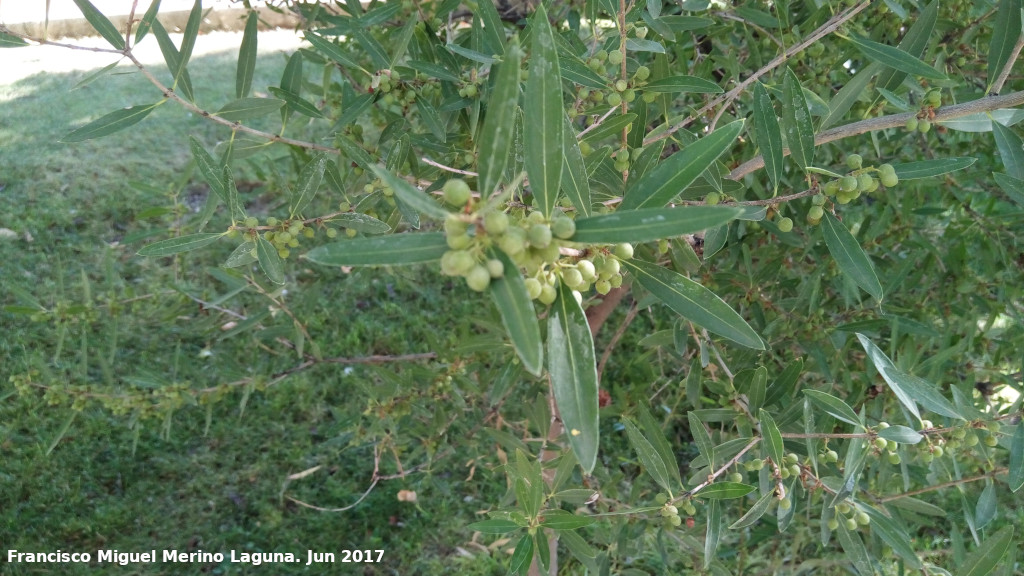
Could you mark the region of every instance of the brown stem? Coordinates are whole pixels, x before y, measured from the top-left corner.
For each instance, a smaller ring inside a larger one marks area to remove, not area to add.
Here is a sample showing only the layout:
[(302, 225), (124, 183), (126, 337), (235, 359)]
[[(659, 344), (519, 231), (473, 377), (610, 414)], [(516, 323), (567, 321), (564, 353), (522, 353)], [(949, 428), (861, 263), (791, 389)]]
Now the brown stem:
[(596, 336), (600, 329), (619, 303), (628, 292), (628, 286), (621, 286), (612, 290), (602, 298), (601, 302), (589, 308), (585, 312), (592, 336)]
[(1009, 58), (999, 75), (988, 92), (990, 94), (998, 94), (1007, 80), (1018, 57), (1024, 45), (1024, 34), (1021, 34), (1011, 53)]
[(901, 498), (912, 496), (958, 485), (994, 477), (995, 475), (1007, 472), (1007, 468), (999, 468), (987, 473), (968, 478), (964, 478), (930, 486), (911, 491), (879, 498), (879, 502), (887, 502), (897, 500)]

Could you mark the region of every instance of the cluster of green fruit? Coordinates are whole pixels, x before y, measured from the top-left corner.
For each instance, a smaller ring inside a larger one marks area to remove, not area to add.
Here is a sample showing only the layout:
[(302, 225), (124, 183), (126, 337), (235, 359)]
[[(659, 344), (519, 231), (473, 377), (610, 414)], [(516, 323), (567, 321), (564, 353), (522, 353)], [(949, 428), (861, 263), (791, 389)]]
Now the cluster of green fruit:
[(491, 210), (481, 216), (473, 211), (471, 189), (462, 179), (451, 179), (441, 188), (445, 202), (462, 210), (458, 214), (450, 214), (443, 225), (449, 250), (441, 258), (442, 274), (465, 277), (468, 287), (477, 291), (485, 291), (492, 279), (501, 277), (505, 271), (500, 260), (487, 257), (488, 250), (494, 246), (510, 257), (515, 264), (526, 272), (525, 286), (530, 298), (550, 305), (557, 296), (556, 286), (559, 281), (579, 293), (587, 291), (592, 287), (602, 295), (623, 284), (619, 260), (631, 258), (634, 250), (630, 244), (621, 244), (608, 249), (596, 251), (591, 258), (572, 249), (571, 255), (563, 256), (562, 249), (576, 232), (575, 222), (561, 211), (548, 218), (536, 210), (515, 222), (503, 211)]
[[(892, 440), (888, 440), (881, 437), (874, 437), (873, 444), (878, 454), (885, 450), (887, 454), (888, 463), (895, 465), (900, 464), (902, 460), (897, 451), (898, 447), (898, 443)], [(889, 427), (888, 422), (880, 422), (877, 427), (877, 430), (883, 430)]]
[(812, 204), (807, 214), (807, 222), (812, 225), (818, 224), (823, 216), (826, 197), (834, 197), (836, 203), (845, 205), (858, 198), (863, 194), (876, 191), (880, 185), (887, 187), (894, 187), (900, 182), (893, 166), (889, 164), (882, 164), (876, 167), (864, 167), (862, 157), (857, 154), (852, 154), (846, 157), (846, 164), (850, 171), (846, 175), (825, 183), (821, 188), (822, 194), (818, 194), (812, 197)]
[(835, 507), (836, 516), (828, 520), (827, 525), (830, 530), (838, 530), (840, 518), (844, 521), (846, 529), (850, 531), (856, 530), (860, 527), (869, 525), (871, 522), (870, 516), (866, 513), (856, 508), (847, 502), (842, 502)]
[[(665, 526), (669, 528), (677, 527), (681, 526), (683, 522), (680, 516), (678, 507), (670, 503), (670, 496), (664, 493), (658, 493), (655, 498), (655, 502), (661, 506), (660, 515), (663, 519)], [(681, 503), (684, 513), (691, 517), (696, 514), (696, 508), (689, 499)]]
[[(265, 222), (265, 227), (272, 228), (263, 232), (263, 237), (274, 246), (281, 258), (289, 258), (291, 248), (297, 248), (300, 244), (300, 238), (310, 239), (315, 237), (316, 229), (300, 219), (287, 219), (282, 221), (275, 217), (268, 217)], [(237, 227), (231, 230), (230, 235), (234, 235), (242, 231), (251, 236), (259, 235), (260, 224), (258, 218), (250, 216), (243, 220), (241, 230)], [(326, 232), (327, 238), (334, 238), (338, 233), (336, 229), (327, 228)], [(255, 247), (252, 249), (253, 257), (257, 256)]]
[(916, 131), (924, 134), (929, 132), (931, 128), (931, 121), (934, 117), (934, 109), (940, 107), (942, 102), (941, 90), (937, 89), (933, 89), (926, 93), (922, 110), (914, 117), (909, 118), (905, 124), (905, 128), (909, 131)]
[[(941, 457), (945, 454), (955, 451), (963, 447), (972, 448), (981, 443), (988, 447), (995, 447), (999, 443), (998, 435), (1001, 429), (1000, 421), (990, 421), (988, 422), (973, 422), (954, 429), (950, 433), (948, 438), (933, 438), (933, 435), (927, 435), (928, 442), (920, 453), (922, 463), (929, 464), (937, 457)], [(933, 427), (932, 422), (923, 419), (922, 427), (925, 431)], [(984, 430), (980, 438), (978, 432)]]

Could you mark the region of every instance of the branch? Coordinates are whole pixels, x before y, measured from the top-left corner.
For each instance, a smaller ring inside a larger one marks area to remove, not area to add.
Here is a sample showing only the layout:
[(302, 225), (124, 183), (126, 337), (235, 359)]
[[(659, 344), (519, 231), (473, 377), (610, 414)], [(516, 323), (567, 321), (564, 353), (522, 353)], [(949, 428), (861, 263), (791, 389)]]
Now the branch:
[(759, 443), (761, 439), (760, 437), (753, 437), (751, 441), (732, 458), (716, 471), (710, 474), (705, 481), (699, 484), (676, 499), (679, 500), (695, 496), (698, 492), (712, 483), (715, 479), (734, 465), (741, 459), (743, 455)]
[(879, 502), (887, 502), (899, 499), (963, 484), (993, 477), (998, 474), (1007, 472), (1008, 468), (999, 468), (984, 474), (975, 476), (951, 481), (926, 487), (916, 490), (899, 494), (882, 497), (878, 498)]
[[(815, 136), (815, 146), (870, 132), (904, 126), (907, 120), (916, 116), (917, 112), (907, 112), (863, 120), (821, 132)], [(988, 112), (1004, 108), (1012, 108), (1024, 104), (1024, 91), (1004, 95), (982, 98), (964, 103), (940, 108), (935, 110), (934, 122), (943, 122), (977, 113)], [(764, 157), (759, 155), (746, 162), (732, 171), (726, 178), (736, 181), (748, 174), (764, 167)], [(789, 148), (783, 148), (783, 155), (789, 155)]]
[[(644, 140), (643, 147), (669, 137), (674, 133), (690, 124), (698, 118), (720, 105), (725, 109), (728, 104), (746, 90), (748, 86), (763, 75), (777, 67), (807, 47), (834, 31), (851, 18), (870, 5), (870, 1), (864, 1), (835, 16), (798, 44), (787, 50), (740, 83), (727, 93), (713, 100), (684, 120), (655, 137)], [(716, 118), (721, 115), (720, 111)]]
[(998, 94), (1006, 81), (1024, 45), (1024, 33), (1018, 37), (1018, 40), (1013, 49), (1009, 58), (1004, 67), (988, 92), (990, 94)]

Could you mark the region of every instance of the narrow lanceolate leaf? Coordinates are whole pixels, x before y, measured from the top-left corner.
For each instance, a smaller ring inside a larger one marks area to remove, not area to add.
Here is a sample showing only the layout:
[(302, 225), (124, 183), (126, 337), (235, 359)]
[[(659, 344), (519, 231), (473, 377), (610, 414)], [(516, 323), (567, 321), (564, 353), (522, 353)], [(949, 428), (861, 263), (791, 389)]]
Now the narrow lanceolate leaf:
[(731, 529), (738, 529), (748, 527), (756, 522), (768, 511), (775, 496), (773, 491), (766, 491), (759, 499), (741, 518), (728, 527)]
[(722, 519), (721, 506), (718, 500), (712, 499), (707, 506), (707, 531), (705, 540), (703, 566), (706, 570), (717, 556), (717, 549), (720, 541), (722, 528)]
[(923, 439), (922, 435), (916, 431), (908, 427), (900, 425), (895, 425), (878, 431), (878, 436), (887, 440), (891, 440), (898, 443), (905, 444), (917, 444)]
[(596, 464), (599, 441), (598, 381), (592, 336), (584, 312), (568, 287), (563, 284), (559, 288), (559, 293), (549, 312), (547, 342), (548, 370), (550, 374), (555, 400), (571, 447), (585, 473), (591, 473)]
[(1017, 492), (1024, 484), (1024, 424), (1018, 424), (1011, 441), (1009, 465), (1007, 482), (1012, 492)]
[(282, 284), (285, 282), (283, 261), (279, 254), (277, 249), (266, 239), (260, 236), (257, 240), (256, 248), (258, 261), (261, 269), (270, 281), (276, 284)]
[(984, 576), (992, 572), (1009, 549), (1013, 542), (1013, 537), (1015, 529), (1013, 525), (1008, 525), (1003, 528), (985, 540), (982, 545), (965, 559), (960, 570), (957, 572), (957, 576)]
[(543, 366), (543, 349), (539, 325), (533, 304), (526, 290), (524, 281), (518, 269), (502, 251), (490, 250), (489, 257), (502, 261), (505, 274), (500, 278), (491, 281), (490, 290), (507, 332), (518, 355), (527, 371), (536, 376), (540, 376)]
[(485, 534), (503, 534), (517, 530), (522, 527), (510, 520), (498, 519), (491, 519), (469, 524), (466, 528)]
[(571, 240), (575, 242), (588, 243), (604, 243), (643, 242), (698, 232), (724, 224), (738, 217), (742, 212), (741, 208), (720, 206), (686, 206), (674, 208), (651, 208), (635, 210), (620, 210), (614, 213), (576, 220), (576, 231)]
[(189, 142), (194, 161), (199, 169), (201, 175), (210, 187), (210, 188), (225, 204), (229, 204), (222, 176), (223, 172), (214, 159), (205, 149), (195, 137), (189, 136)]
[(808, 166), (813, 165), (814, 151), (814, 130), (811, 118), (803, 92), (798, 79), (793, 71), (787, 68), (783, 85), (783, 128), (785, 132), (787, 143), (792, 157), (802, 171), (806, 171)]
[(123, 51), (126, 47), (124, 37), (105, 15), (94, 7), (92, 3), (87, 0), (74, 0), (75, 3), (82, 12), (85, 18), (94, 29), (115, 48)]
[(718, 335), (750, 348), (761, 350), (765, 349), (765, 344), (749, 324), (725, 302), (711, 291), (697, 283), (671, 270), (651, 263), (638, 260), (629, 260), (622, 263), (636, 277), (642, 286), (660, 299), (672, 309), (689, 320)]
[(229, 121), (238, 121), (266, 116), (278, 110), (286, 104), (284, 100), (269, 98), (241, 98), (228, 103), (219, 110), (213, 114)]
[(522, 573), (529, 566), (534, 554), (533, 537), (529, 534), (524, 534), (520, 539), (515, 548), (510, 561), (509, 571), (513, 574), (517, 574)]
[(573, 530), (587, 526), (595, 522), (597, 518), (590, 516), (582, 516), (574, 514), (570, 512), (558, 509), (551, 509), (542, 512), (540, 525), (555, 530)]
[(852, 281), (879, 301), (883, 298), (882, 288), (869, 259), (855, 238), (837, 218), (827, 211), (821, 225), (827, 247), (840, 270), (844, 274)]
[(842, 400), (832, 395), (821, 391), (805, 389), (803, 392), (813, 403), (830, 415), (838, 419), (856, 426), (861, 426), (860, 419), (854, 410)]
[(580, 150), (576, 134), (567, 115), (563, 113), (563, 167), (561, 181), (561, 188), (576, 209), (578, 216), (587, 217), (591, 215), (591, 192), (585, 163)]
[(946, 76), (917, 58), (896, 47), (885, 45), (857, 35), (851, 35), (849, 39), (868, 59), (909, 74), (935, 80), (945, 80)]
[(389, 232), (391, 228), (388, 224), (368, 215), (356, 212), (349, 212), (336, 215), (331, 217), (330, 221), (336, 223), (345, 228), (349, 228), (361, 233), (372, 234), (381, 234)]
[(708, 432), (700, 418), (694, 411), (690, 411), (687, 415), (690, 432), (695, 444), (696, 444), (699, 452), (704, 458), (709, 465), (713, 466), (715, 461), (714, 445)]
[(750, 485), (733, 482), (716, 482), (704, 488), (695, 494), (700, 498), (713, 499), (719, 500), (741, 498), (754, 491), (756, 488)]
[(756, 140), (765, 163), (765, 168), (775, 191), (777, 191), (782, 175), (784, 158), (781, 133), (781, 129), (770, 97), (767, 91), (760, 82), (756, 82), (753, 90), (754, 108), (754, 125)]
[(730, 148), (744, 126), (744, 120), (739, 120), (719, 128), (707, 136), (687, 146), (663, 161), (643, 178), (630, 186), (620, 206), (620, 210), (663, 207), (691, 184), (722, 154)]
[(681, 75), (662, 78), (653, 81), (644, 86), (643, 90), (646, 91), (660, 93), (720, 93), (724, 91), (720, 86), (708, 80), (693, 76)]
[(1009, 61), (1015, 46), (1022, 32), (1022, 0), (1000, 0), (998, 10), (994, 18), (991, 18), (993, 28), (988, 56), (988, 69), (987, 82), (989, 86), (993, 84)]
[(879, 510), (871, 506), (863, 506), (864, 510), (872, 520), (871, 527), (872, 532), (880, 536), (882, 540), (892, 548), (894, 552), (904, 559), (908, 566), (914, 569), (920, 569), (922, 564), (911, 543), (909, 535), (902, 526)]
[(21, 38), (4, 32), (0, 32), (0, 48), (11, 48), (29, 46), (28, 42)]
[(138, 251), (139, 256), (155, 257), (166, 256), (190, 251), (198, 249), (210, 244), (223, 236), (223, 233), (197, 233), (169, 239), (150, 244)]
[(860, 576), (873, 576), (875, 573), (872, 565), (870, 556), (858, 532), (851, 532), (846, 527), (845, 522), (840, 521), (836, 531), (840, 543), (847, 556)]
[(434, 233), (406, 233), (373, 238), (362, 238), (331, 243), (315, 248), (303, 257), (314, 263), (331, 266), (372, 266), (413, 264), (438, 260), (448, 248), (443, 232)]
[(191, 56), (197, 38), (202, 17), (202, 11), (201, 0), (195, 0), (184, 29), (180, 46), (179, 51), (180, 60), (178, 69), (174, 72), (176, 79), (181, 77), (184, 73)]
[(563, 163), (562, 154), (563, 131), (561, 83), (555, 39), (543, 4), (539, 4), (531, 23), (532, 36), (529, 74), (526, 85), (524, 108), (525, 116), (530, 120), (524, 125), (525, 157), (525, 166), (531, 189), (540, 210), (545, 216), (549, 216), (554, 208), (560, 183)]
[(1002, 173), (993, 173), (993, 176), (1000, 188), (1015, 202), (1024, 207), (1024, 180), (1017, 179)]
[(1024, 141), (1012, 129), (997, 123), (993, 124), (993, 132), (999, 152), (1000, 157), (1007, 173), (1011, 176), (1018, 179), (1024, 179)]
[(637, 115), (633, 113), (628, 113), (624, 114), (615, 114), (608, 118), (597, 127), (583, 135), (582, 141), (594, 144), (606, 138), (612, 137), (621, 138), (622, 130), (628, 127), (637, 119)]
[(345, 67), (354, 70), (360, 70), (368, 74), (370, 73), (360, 66), (340, 47), (329, 40), (310, 31), (305, 31), (304, 37), (317, 51)]
[(322, 154), (315, 157), (305, 165), (298, 176), (298, 180), (292, 194), (290, 212), (291, 217), (300, 216), (302, 212), (315, 197), (323, 178), (327, 157)]
[(829, 102), (829, 113), (825, 115), (820, 124), (821, 129), (827, 128), (842, 119), (863, 94), (874, 76), (883, 70), (883, 66), (876, 62), (872, 62), (858, 71), (840, 90)]
[(255, 69), (257, 52), (258, 14), (255, 10), (249, 13), (240, 46), (236, 74), (236, 98), (243, 98), (249, 96)]
[(651, 442), (647, 439), (635, 424), (627, 418), (623, 418), (622, 423), (626, 429), (627, 435), (644, 468), (659, 485), (667, 492), (673, 491), (668, 469)]
[(657, 423), (645, 406), (642, 403), (639, 407), (639, 423), (641, 428), (645, 433), (645, 437), (660, 457), (668, 473), (670, 485), (677, 487), (682, 485), (679, 469), (672, 447), (661, 430), (661, 426)]
[(156, 18), (159, 10), (161, 0), (152, 0), (151, 4), (141, 20), (139, 22), (136, 29), (135, 44), (138, 44), (147, 35), (151, 28), (153, 22)]
[(180, 68), (181, 60), (179, 52), (170, 38), (166, 30), (158, 19), (152, 22), (152, 30), (156, 38), (167, 67), (171, 74), (176, 76), (172, 88), (180, 92), (184, 98), (190, 101), (195, 100), (190, 77), (186, 68), (180, 75), (175, 75)]
[(932, 177), (963, 169), (972, 165), (976, 160), (976, 158), (970, 157), (956, 157), (952, 158), (947, 158), (899, 164), (894, 164), (893, 167), (900, 181), (907, 180)]
[(323, 114), (316, 107), (313, 103), (303, 98), (296, 93), (276, 87), (271, 86), (267, 89), (276, 97), (286, 102), (287, 109), (281, 112), (286, 115), (292, 111), (296, 112), (304, 116), (311, 118), (323, 118)]
[(384, 183), (392, 189), (399, 198), (415, 211), (430, 217), (443, 220), (450, 213), (425, 193), (415, 188), (412, 184), (377, 165), (371, 163), (370, 168)]
[(155, 109), (158, 103), (143, 105), (139, 105), (126, 108), (110, 113), (84, 126), (73, 131), (62, 138), (61, 142), (68, 143), (79, 142), (106, 136), (129, 127), (141, 121)]
[[(933, 0), (917, 17), (913, 19), (913, 23), (898, 45), (899, 49), (915, 57), (919, 57), (924, 52), (937, 21), (939, 4), (939, 0)], [(876, 86), (884, 90), (895, 91), (906, 78), (906, 73), (892, 68), (886, 68), (879, 76)]]
[(873, 364), (906, 408), (913, 414), (918, 415), (915, 403), (935, 413), (949, 417), (964, 420), (964, 416), (939, 391), (937, 386), (925, 380), (903, 371), (896, 367), (888, 357), (872, 342), (864, 334), (857, 333), (856, 335)]
[(759, 418), (761, 429), (762, 442), (765, 454), (769, 457), (778, 465), (782, 465), (784, 454), (784, 448), (783, 441), (780, 430), (769, 413), (762, 409), (759, 413)]
[(513, 140), (515, 111), (519, 96), (520, 66), (522, 55), (517, 42), (514, 38), (505, 58), (495, 71), (496, 77), (494, 87), (488, 102), (487, 112), (481, 131), (478, 148), (478, 179), (480, 192), (486, 198), (493, 192), (500, 182), (509, 154)]

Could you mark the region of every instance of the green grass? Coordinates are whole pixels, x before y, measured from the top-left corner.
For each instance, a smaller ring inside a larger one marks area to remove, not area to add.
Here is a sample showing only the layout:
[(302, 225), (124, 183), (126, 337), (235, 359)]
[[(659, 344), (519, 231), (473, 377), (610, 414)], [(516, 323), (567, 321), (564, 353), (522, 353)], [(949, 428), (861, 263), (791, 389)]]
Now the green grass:
[[(48, 309), (65, 311), (32, 321), (27, 315), (2, 312), (0, 411), (0, 542), (20, 551), (176, 550), (293, 552), (304, 561), (307, 550), (384, 549), (383, 564), (341, 567), (345, 573), (385, 574), (500, 573), (501, 558), (467, 544), (472, 533), (462, 528), (503, 496), (503, 475), (484, 463), (470, 475), (466, 455), (447, 448), (446, 436), (436, 434), (436, 403), (479, 394), (470, 368), (452, 369), (455, 384), (442, 386), (436, 374), (448, 372), (460, 317), (478, 316), (478, 345), (494, 345), (497, 316), (481, 298), (425, 269), (340, 272), (306, 270), (300, 262), (288, 261), (292, 294), (278, 295), (307, 322), (308, 332), (325, 357), (440, 351), (437, 362), (350, 367), (328, 364), (301, 371), (265, 391), (236, 387), (221, 402), (166, 411), (168, 417), (138, 421), (87, 402), (64, 431), (73, 412), (65, 403), (52, 407), (41, 393), (17, 394), (7, 377), (32, 371), (56, 393), (137, 394), (172, 385), (195, 389), (287, 370), (301, 361), (276, 340), (295, 336), (293, 322), (279, 310), (261, 320), (262, 329), (232, 334), (221, 329), (232, 318), (215, 310), (203, 312), (184, 292), (211, 302), (240, 280), (215, 271), (233, 246), (217, 246), (175, 259), (144, 259), (134, 254), (143, 243), (165, 237), (179, 215), (194, 223), (186, 208), (190, 194), (202, 200), (206, 187), (189, 176), (188, 133), (198, 137), (210, 147), (226, 133), (168, 103), (128, 132), (71, 146), (57, 141), (75, 126), (119, 107), (153, 100), (153, 92), (138, 74), (113, 76), (69, 93), (80, 75), (42, 74), (0, 88), (1, 163), (6, 207), (1, 225), (17, 232), (20, 239), (0, 241), (0, 283), (4, 306), (23, 306), (34, 300)], [(325, 508), (349, 506), (370, 486), (375, 444), (386, 446), (391, 433), (420, 438), (405, 452), (382, 450), (381, 474), (417, 467), (404, 478), (382, 481), (361, 504), (346, 512), (321, 512), (296, 505), (288, 496)], [(169, 565), (130, 566), (131, 574), (278, 574), (323, 573), (303, 566)], [(196, 58), (192, 77), (198, 95), (233, 93), (234, 61), (230, 56)], [(249, 316), (269, 310), (269, 301), (249, 289), (220, 305)], [(451, 435), (470, 436), (485, 407), (458, 403), (467, 414), (445, 430)], [(254, 86), (275, 85), (284, 61), (263, 57)], [(0, 574), (52, 574), (55, 565), (3, 564)], [(247, 201), (271, 211), (280, 201), (264, 188), (247, 195)], [(413, 378), (423, 389), (402, 395), (393, 382)], [(58, 571), (70, 574), (94, 573), (95, 567), (61, 565)], [(399, 502), (395, 495), (402, 489), (417, 491), (418, 503)], [(289, 482), (288, 476), (318, 466), (320, 470)], [(224, 102), (203, 102), (213, 109)]]

